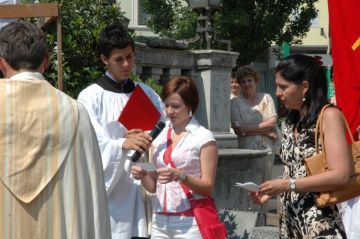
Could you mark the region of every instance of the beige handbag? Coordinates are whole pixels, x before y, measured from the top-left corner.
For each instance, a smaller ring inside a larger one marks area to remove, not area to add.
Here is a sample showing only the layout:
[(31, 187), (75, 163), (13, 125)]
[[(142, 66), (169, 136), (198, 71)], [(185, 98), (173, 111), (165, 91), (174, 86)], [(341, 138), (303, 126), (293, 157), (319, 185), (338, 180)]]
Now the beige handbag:
[[(352, 153), (355, 169), (355, 173), (351, 177), (348, 183), (344, 186), (336, 190), (329, 192), (321, 192), (320, 195), (315, 197), (316, 204), (321, 207), (324, 207), (345, 201), (360, 195), (360, 141), (354, 142), (354, 140), (347, 122), (344, 116), (343, 116), (346, 128), (350, 138), (352, 142)], [(330, 106), (329, 104), (323, 107), (321, 111), (316, 124), (315, 133), (315, 144), (316, 154), (310, 157), (305, 159), (305, 163), (307, 170), (308, 176), (313, 175), (324, 172), (328, 169), (326, 158), (325, 150), (323, 145), (323, 149), (321, 153), (319, 153), (318, 136), (318, 132), (320, 132), (320, 136), (321, 142), (324, 142), (324, 136), (322, 130), (322, 119), (324, 110)]]

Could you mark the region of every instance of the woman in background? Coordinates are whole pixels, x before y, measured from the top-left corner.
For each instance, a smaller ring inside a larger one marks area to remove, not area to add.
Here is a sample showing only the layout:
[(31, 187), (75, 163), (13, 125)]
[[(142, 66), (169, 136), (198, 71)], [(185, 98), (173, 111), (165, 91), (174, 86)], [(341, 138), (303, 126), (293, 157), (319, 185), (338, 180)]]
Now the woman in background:
[[(150, 154), (152, 161), (157, 168), (156, 172), (148, 172), (137, 165), (134, 165), (131, 171), (135, 179), (140, 179), (145, 189), (152, 193), (157, 193), (153, 200), (153, 220), (151, 238), (186, 238), (201, 239), (202, 237), (193, 214), (188, 200), (183, 190), (180, 185), (180, 183), (187, 187), (195, 198), (208, 197), (213, 193), (218, 157), (218, 151), (215, 139), (212, 133), (197, 122), (193, 115), (196, 111), (199, 101), (198, 92), (194, 82), (190, 77), (184, 77), (182, 76), (173, 78), (165, 84), (162, 93), (162, 98), (164, 102), (167, 116), (170, 122), (153, 142), (152, 151)], [(174, 163), (176, 168), (171, 167), (171, 159)]]
[(237, 81), (240, 86), (240, 93), (238, 96), (231, 99), (231, 125), (234, 131), (238, 136), (238, 148), (255, 149), (269, 149), (273, 150), (274, 142), (277, 138), (276, 126), (277, 118), (276, 111), (272, 97), (266, 93), (261, 93), (257, 92), (257, 87), (260, 79), (257, 71), (251, 66), (243, 66), (238, 69), (236, 76)]
[(251, 193), (252, 200), (260, 204), (266, 202), (272, 196), (280, 194), (280, 238), (346, 238), (342, 222), (336, 206), (331, 206), (320, 208), (315, 203), (314, 198), (318, 192), (325, 192), (337, 189), (345, 185), (354, 171), (351, 155), (345, 136), (345, 127), (342, 115), (339, 109), (335, 107), (327, 108), (324, 112), (322, 124), (322, 129), (324, 133), (324, 140), (325, 152), (327, 157), (328, 171), (315, 175), (307, 176), (304, 160), (315, 153), (315, 127), (318, 116), (323, 106), (327, 104), (327, 83), (325, 74), (322, 68), (312, 57), (303, 55), (293, 55), (285, 58), (279, 63), (276, 69), (276, 81), (277, 89), (276, 94), (289, 111), (284, 128), (280, 155), (285, 167), (283, 178), (267, 181), (261, 184), (257, 193)]

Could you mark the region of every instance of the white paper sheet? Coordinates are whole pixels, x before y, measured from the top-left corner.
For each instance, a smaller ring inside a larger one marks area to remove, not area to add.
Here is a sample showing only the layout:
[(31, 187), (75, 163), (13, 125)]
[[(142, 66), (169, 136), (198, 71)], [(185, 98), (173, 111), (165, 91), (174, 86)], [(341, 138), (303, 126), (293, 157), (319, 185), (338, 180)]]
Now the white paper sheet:
[(235, 183), (235, 186), (240, 187), (249, 191), (254, 192), (258, 191), (259, 187), (260, 186), (252, 182), (240, 183), (236, 182), (238, 183)]
[(155, 168), (154, 164), (150, 163), (138, 163), (137, 165), (141, 167), (143, 169), (149, 172), (156, 171), (156, 166)]

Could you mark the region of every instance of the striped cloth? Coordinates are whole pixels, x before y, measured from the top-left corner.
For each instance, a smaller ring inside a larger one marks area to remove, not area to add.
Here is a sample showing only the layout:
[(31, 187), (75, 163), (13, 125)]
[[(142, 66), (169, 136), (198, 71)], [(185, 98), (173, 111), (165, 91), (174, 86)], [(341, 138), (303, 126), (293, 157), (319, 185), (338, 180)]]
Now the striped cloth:
[(74, 100), (54, 88), (38, 73), (25, 72), (16, 75), (9, 79), (0, 79), (0, 226), (0, 239), (35, 238), (111, 238), (108, 210), (104, 185), (101, 158), (96, 138), (86, 110)]

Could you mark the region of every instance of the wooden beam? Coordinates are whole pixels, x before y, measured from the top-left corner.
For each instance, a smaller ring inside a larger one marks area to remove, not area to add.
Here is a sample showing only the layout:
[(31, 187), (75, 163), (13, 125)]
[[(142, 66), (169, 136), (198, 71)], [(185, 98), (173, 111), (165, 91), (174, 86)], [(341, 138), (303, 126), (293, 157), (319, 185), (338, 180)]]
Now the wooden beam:
[(44, 21), (41, 25), (41, 28), (44, 29), (48, 27), (52, 21), (53, 21), (58, 18), (61, 18), (59, 17), (44, 17)]
[(57, 81), (58, 85), (58, 89), (63, 90), (63, 84), (62, 77), (63, 79), (62, 64), (63, 66), (62, 57), (62, 32), (61, 25), (62, 21), (61, 17), (57, 17), (57, 52), (58, 70), (58, 77)]
[(0, 18), (14, 18), (39, 17), (55, 17), (59, 16), (59, 8), (57, 3), (47, 3), (39, 4), (41, 3), (37, 4), (18, 4), (4, 5), (0, 5)]

